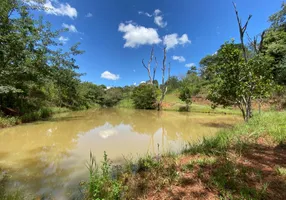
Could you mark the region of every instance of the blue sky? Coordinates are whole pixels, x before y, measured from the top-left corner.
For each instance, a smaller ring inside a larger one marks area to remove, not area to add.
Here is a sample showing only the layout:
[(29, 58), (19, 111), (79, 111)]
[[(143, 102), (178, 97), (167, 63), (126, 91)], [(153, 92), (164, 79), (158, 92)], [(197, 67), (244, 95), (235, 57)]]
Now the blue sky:
[[(187, 71), (189, 66), (194, 65), (199, 66), (199, 62), (205, 55), (215, 53), (222, 43), (233, 38), (237, 41), (239, 37), (237, 24), (231, 0), (134, 0), (47, 0), (45, 5), (49, 10), (36, 12), (36, 16), (40, 14), (47, 20), (51, 22), (54, 28), (68, 27), (70, 31), (62, 35), (59, 39), (65, 42), (64, 49), (77, 42), (81, 42), (81, 48), (85, 53), (77, 57), (77, 62), (80, 67), (80, 72), (87, 74), (80, 79), (98, 84), (104, 84), (108, 86), (120, 86), (137, 84), (148, 79), (147, 73), (141, 62), (142, 58), (148, 61), (151, 48), (155, 44), (155, 53), (160, 67), (162, 65), (163, 47), (167, 45), (167, 62), (171, 62), (171, 75), (183, 76)], [(254, 15), (249, 24), (248, 32), (251, 37), (260, 33), (269, 26), (268, 17), (279, 10), (283, 0), (236, 0), (237, 7), (244, 22), (250, 14)], [(161, 81), (161, 74), (158, 70), (156, 78)]]

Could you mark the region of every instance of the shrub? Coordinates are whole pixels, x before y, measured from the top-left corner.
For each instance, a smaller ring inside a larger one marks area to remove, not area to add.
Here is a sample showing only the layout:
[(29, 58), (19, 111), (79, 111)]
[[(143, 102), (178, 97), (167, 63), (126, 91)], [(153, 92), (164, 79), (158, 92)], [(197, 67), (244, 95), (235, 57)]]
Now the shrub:
[(139, 86), (135, 88), (132, 95), (132, 99), (136, 109), (155, 109), (157, 104), (157, 99), (160, 93), (160, 91), (156, 86), (149, 84), (140, 84)]
[(103, 107), (112, 107), (116, 105), (122, 100), (123, 96), (123, 94), (121, 88), (109, 88), (111, 89), (106, 89), (104, 93), (99, 97), (98, 98), (98, 104)]

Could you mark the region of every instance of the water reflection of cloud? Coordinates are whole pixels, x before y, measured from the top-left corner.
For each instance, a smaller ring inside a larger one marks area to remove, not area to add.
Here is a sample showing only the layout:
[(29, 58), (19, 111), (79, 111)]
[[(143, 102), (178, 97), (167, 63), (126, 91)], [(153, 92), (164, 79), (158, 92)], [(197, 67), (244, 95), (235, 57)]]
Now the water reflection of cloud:
[(100, 137), (104, 138), (102, 139), (107, 139), (108, 137), (113, 136), (118, 134), (118, 131), (115, 129), (106, 129), (108, 130), (103, 130), (99, 132)]

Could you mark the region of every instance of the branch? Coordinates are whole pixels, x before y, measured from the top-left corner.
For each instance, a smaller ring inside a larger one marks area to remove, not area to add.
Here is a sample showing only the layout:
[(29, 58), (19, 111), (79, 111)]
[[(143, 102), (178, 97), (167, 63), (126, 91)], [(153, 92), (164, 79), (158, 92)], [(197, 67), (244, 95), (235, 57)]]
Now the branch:
[(164, 82), (165, 76), (166, 62), (166, 48), (165, 46), (163, 51), (164, 51), (163, 65), (162, 68), (162, 85), (164, 85), (165, 81)]
[(263, 46), (265, 35), (266, 32), (264, 30), (261, 35), (261, 38), (259, 46), (259, 52), (261, 52), (263, 48)]
[(157, 70), (158, 63), (156, 57), (155, 58), (155, 64), (156, 64), (154, 68), (153, 69), (153, 82), (155, 80), (156, 68)]

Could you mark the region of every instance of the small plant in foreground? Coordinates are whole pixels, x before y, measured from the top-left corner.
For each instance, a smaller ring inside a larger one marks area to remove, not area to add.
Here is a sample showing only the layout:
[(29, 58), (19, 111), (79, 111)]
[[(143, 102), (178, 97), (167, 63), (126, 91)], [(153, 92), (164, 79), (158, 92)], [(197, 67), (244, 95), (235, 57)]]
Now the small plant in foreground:
[(97, 200), (110, 199), (114, 200), (121, 199), (122, 191), (123, 193), (123, 188), (122, 184), (118, 178), (119, 177), (112, 177), (111, 174), (112, 174), (111, 169), (111, 164), (107, 156), (106, 152), (104, 152), (104, 160), (102, 161), (101, 170), (99, 170), (95, 157), (90, 152), (90, 162), (87, 166), (89, 173), (88, 197), (88, 199)]

